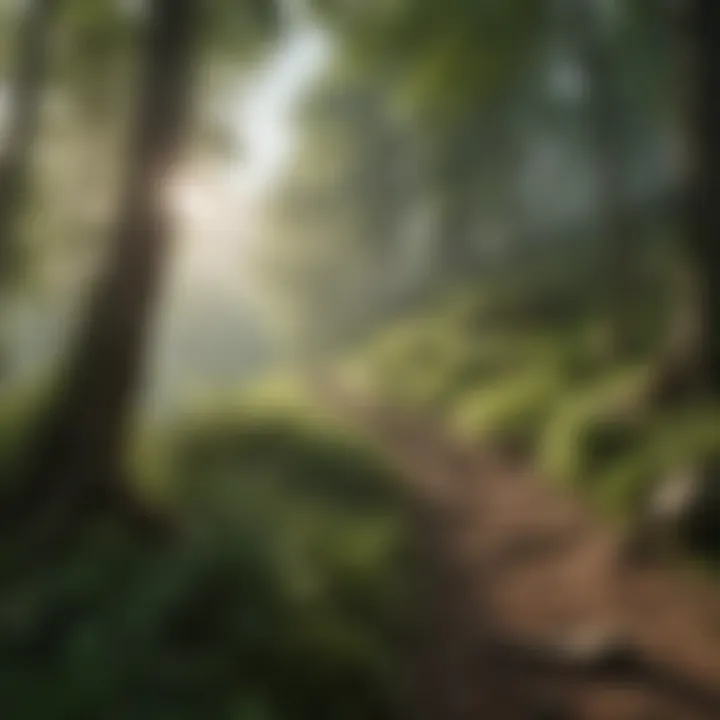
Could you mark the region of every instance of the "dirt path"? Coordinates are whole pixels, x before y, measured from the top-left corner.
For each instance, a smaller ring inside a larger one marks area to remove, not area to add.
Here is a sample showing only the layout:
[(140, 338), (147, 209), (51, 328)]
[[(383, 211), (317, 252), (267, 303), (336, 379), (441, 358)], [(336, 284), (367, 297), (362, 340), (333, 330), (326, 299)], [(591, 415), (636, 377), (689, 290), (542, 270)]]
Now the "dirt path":
[(720, 593), (663, 567), (630, 565), (620, 560), (619, 539), (565, 494), (557, 493), (522, 469), (481, 452), (455, 446), (439, 432), (399, 413), (360, 406), (343, 400), (344, 410), (370, 429), (410, 483), (417, 501), (416, 530), (422, 587), (418, 591), (422, 629), (415, 652), (409, 716), (414, 720), (461, 720), (480, 717), (490, 720), (702, 720), (720, 718)]

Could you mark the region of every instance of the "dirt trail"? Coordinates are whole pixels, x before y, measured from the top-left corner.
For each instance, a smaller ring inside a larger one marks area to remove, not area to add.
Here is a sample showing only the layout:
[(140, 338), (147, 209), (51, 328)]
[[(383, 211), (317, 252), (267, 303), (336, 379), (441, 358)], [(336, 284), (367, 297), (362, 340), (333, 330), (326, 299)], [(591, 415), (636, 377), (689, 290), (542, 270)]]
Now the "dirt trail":
[(515, 720), (720, 720), (720, 592), (658, 565), (629, 565), (621, 560), (620, 539), (565, 494), (556, 492), (521, 468), (477, 450), (457, 447), (437, 430), (396, 412), (367, 407), (335, 397), (332, 401), (372, 431), (411, 485), (417, 501), (416, 530), (420, 566), (422, 634), (413, 653), (415, 663), (408, 716), (415, 720)]

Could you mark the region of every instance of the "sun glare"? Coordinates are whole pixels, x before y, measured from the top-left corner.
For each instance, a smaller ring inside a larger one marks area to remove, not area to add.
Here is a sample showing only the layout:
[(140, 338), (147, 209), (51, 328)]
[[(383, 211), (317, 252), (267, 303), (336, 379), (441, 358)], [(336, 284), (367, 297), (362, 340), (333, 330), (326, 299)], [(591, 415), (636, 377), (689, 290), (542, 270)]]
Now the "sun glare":
[(205, 293), (226, 294), (230, 288), (237, 287), (239, 276), (253, 272), (250, 260), (259, 231), (258, 220), (269, 196), (285, 168), (293, 150), (295, 111), (299, 101), (328, 62), (330, 55), (330, 44), (327, 35), (314, 24), (299, 22), (285, 37), (271, 54), (227, 101), (227, 111), (235, 138), (249, 151), (238, 158), (230, 157), (201, 162), (180, 168), (167, 184), (167, 199), (176, 224), (178, 240), (177, 271), (182, 286), (202, 287)]
[(212, 217), (216, 200), (207, 180), (202, 181), (198, 178), (184, 177), (180, 177), (170, 180), (168, 189), (172, 211), (180, 223), (184, 224), (205, 221)]

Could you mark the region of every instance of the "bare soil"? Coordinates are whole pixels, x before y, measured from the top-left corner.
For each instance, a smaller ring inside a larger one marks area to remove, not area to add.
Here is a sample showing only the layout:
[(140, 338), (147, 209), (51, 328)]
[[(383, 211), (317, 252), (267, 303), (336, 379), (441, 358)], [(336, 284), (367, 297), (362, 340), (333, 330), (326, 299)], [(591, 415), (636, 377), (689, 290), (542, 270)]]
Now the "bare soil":
[(629, 562), (622, 551), (623, 536), (593, 516), (581, 502), (537, 477), (532, 470), (488, 451), (458, 446), (438, 429), (410, 414), (364, 405), (334, 393), (333, 405), (369, 430), (409, 484), (415, 501), (414, 526), (418, 565), (418, 630), (412, 651), (407, 716), (413, 720), (567, 720), (706, 720), (720, 718), (720, 589), (693, 574), (663, 562)]

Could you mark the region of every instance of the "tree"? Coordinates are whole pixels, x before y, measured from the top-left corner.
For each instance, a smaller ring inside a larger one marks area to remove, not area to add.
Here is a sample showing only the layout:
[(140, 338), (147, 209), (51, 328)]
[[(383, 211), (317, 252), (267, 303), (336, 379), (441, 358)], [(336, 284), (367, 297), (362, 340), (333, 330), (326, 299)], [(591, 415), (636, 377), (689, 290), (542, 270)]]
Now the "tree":
[(712, 0), (691, 0), (687, 5), (687, 26), (689, 33), (690, 72), (689, 83), (692, 95), (690, 101), (690, 162), (688, 170), (689, 244), (693, 269), (693, 279), (699, 299), (699, 351), (695, 371), (704, 387), (715, 395), (720, 394), (720, 48), (716, 45), (720, 30), (720, 5)]
[(415, 173), (415, 137), (388, 109), (385, 97), (371, 78), (359, 77), (343, 66), (319, 80), (299, 113), (301, 142), (281, 185), (272, 196), (256, 271), (263, 279), (261, 291), (295, 352), (326, 351), (363, 333), (381, 312), (386, 312), (402, 282), (398, 277), (402, 239), (402, 222), (411, 200)]
[(198, 33), (198, 0), (152, 0), (144, 51), (144, 64), (136, 116), (121, 195), (118, 219), (111, 244), (108, 262), (89, 304), (87, 316), (61, 379), (54, 405), (40, 430), (33, 460), (16, 499), (8, 505), (8, 518), (27, 523), (31, 518), (41, 524), (40, 536), (52, 536), (72, 524), (71, 519), (89, 508), (118, 503), (131, 510), (138, 520), (147, 520), (143, 507), (136, 507), (125, 484), (124, 449), (135, 400), (141, 381), (147, 333), (167, 251), (168, 219), (163, 187), (181, 148), (189, 117), (191, 79)]
[(431, 0), (410, 0), (398, 3), (369, 2), (348, 4), (327, 0), (316, 1), (340, 30), (348, 59), (380, 81), (388, 96), (406, 112), (425, 141), (424, 173), (430, 184), (430, 202), (435, 211), (432, 223), (437, 235), (437, 254), (448, 273), (467, 272), (476, 258), (475, 228), (477, 224), (480, 181), (488, 164), (498, 170), (498, 139), (507, 150), (506, 108), (537, 59), (543, 40), (548, 3), (535, 0), (451, 0), (442, 4)]
[(8, 105), (9, 121), (4, 146), (0, 152), (0, 276), (6, 276), (19, 221), (22, 212), (27, 185), (31, 153), (38, 133), (41, 99), (48, 72), (48, 48), (52, 24), (59, 4), (58, 0), (33, 0), (24, 4), (17, 35), (17, 46), (14, 70), (9, 82)]
[(634, 234), (630, 217), (626, 165), (628, 155), (623, 117), (626, 109), (619, 94), (616, 49), (611, 39), (612, 29), (610, 19), (604, 16), (596, 0), (570, 0), (565, 9), (570, 17), (568, 31), (575, 38), (578, 62), (585, 80), (588, 100), (586, 109), (591, 151), (593, 157), (598, 191), (597, 207), (601, 242), (604, 247), (605, 268), (602, 276), (605, 287), (606, 308), (609, 322), (609, 346), (613, 354), (627, 348), (629, 341), (628, 314), (628, 301), (633, 282), (632, 270)]

